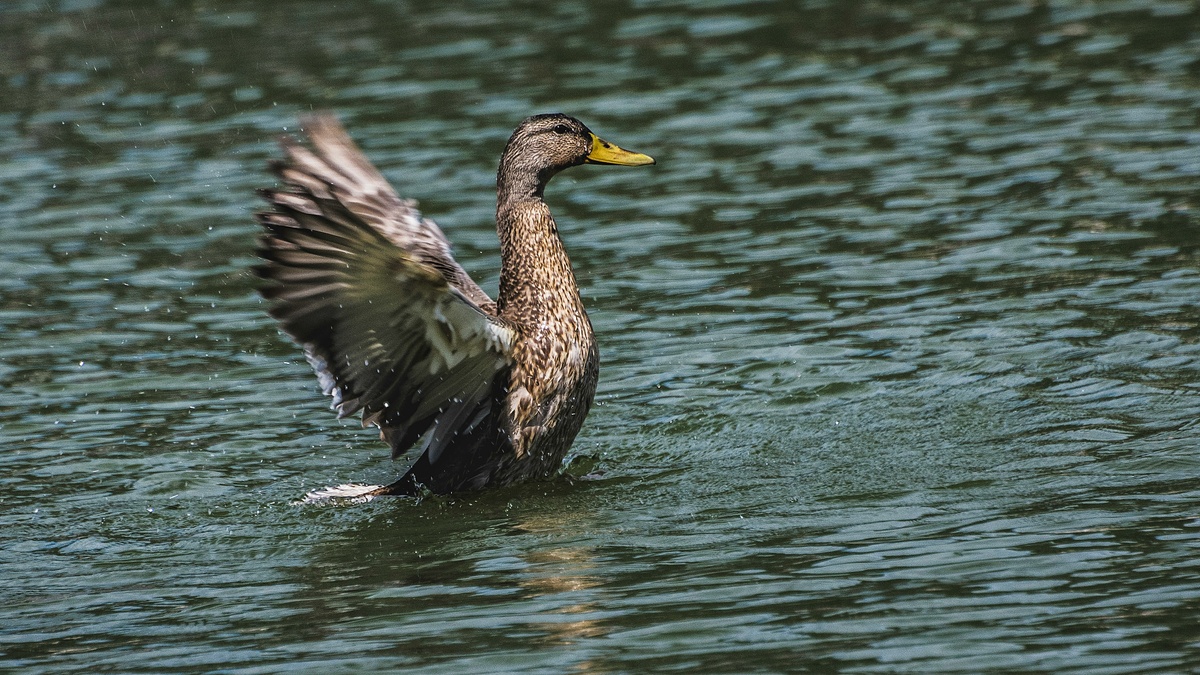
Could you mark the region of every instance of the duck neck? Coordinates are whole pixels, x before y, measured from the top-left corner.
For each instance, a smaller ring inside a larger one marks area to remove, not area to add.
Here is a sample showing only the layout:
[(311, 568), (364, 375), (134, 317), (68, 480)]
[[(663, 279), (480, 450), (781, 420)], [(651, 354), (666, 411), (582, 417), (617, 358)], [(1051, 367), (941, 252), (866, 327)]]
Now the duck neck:
[(506, 195), (502, 185), (498, 202), (496, 222), (501, 246), (502, 267), (497, 305), (501, 313), (518, 312), (531, 319), (561, 317), (584, 312), (575, 277), (549, 208), (541, 197), (541, 190), (518, 197), (511, 193)]
[(513, 203), (532, 199), (542, 201), (543, 193), (546, 184), (553, 175), (549, 170), (538, 172), (534, 170), (505, 170), (506, 167), (516, 164), (521, 160), (512, 160), (506, 152), (501, 161), (501, 167), (497, 175), (497, 182), (498, 204)]

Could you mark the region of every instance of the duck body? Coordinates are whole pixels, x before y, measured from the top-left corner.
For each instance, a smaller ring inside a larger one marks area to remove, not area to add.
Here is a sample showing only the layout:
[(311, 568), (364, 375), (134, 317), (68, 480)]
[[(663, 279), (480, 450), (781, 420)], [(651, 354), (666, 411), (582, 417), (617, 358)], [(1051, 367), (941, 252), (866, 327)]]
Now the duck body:
[(258, 253), (266, 262), (255, 270), (270, 283), (261, 292), (272, 302), (271, 313), (303, 348), (340, 417), (362, 412), (363, 424), (377, 426), (397, 457), (423, 438), (418, 458), (398, 482), (371, 490), (372, 495), (418, 495), (424, 489), (440, 494), (504, 485), (554, 474), (583, 424), (595, 395), (598, 373), (598, 348), (568, 257), (543, 194), (547, 182), (560, 170), (583, 163), (642, 165), (654, 160), (604, 142), (574, 118), (556, 114), (527, 117), (512, 135), (502, 155), (497, 178), (497, 229), (501, 245), (500, 290), (494, 303), (453, 259), (448, 241), (436, 224), (420, 215), (414, 202), (400, 199), (331, 115), (314, 116), (305, 123), (314, 151), (285, 140), (287, 160), (274, 166), (287, 188), (262, 191), (273, 210), (258, 215), (265, 230)]

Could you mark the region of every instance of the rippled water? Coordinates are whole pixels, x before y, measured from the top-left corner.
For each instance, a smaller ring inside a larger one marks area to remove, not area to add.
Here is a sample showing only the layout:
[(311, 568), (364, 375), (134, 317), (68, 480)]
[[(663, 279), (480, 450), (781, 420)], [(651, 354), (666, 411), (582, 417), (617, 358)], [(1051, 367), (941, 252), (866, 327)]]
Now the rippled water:
[[(1186, 672), (1200, 669), (1200, 453), (1200, 10), (1186, 2), (563, 2), (150, 3), (81, 1), (8, 3), (0, 8), (0, 573), (0, 669), (9, 672), (618, 672)], [(659, 158), (653, 170), (572, 169), (548, 190), (600, 338), (603, 365), (599, 402), (575, 447), (574, 473), (591, 477), (452, 498), (335, 507), (294, 505), (308, 489), (351, 481), (388, 482), (402, 471), (372, 433), (334, 420), (298, 350), (276, 332), (253, 288), (253, 210), (275, 139), (310, 108), (336, 109), (379, 166), (451, 234), (463, 264), (494, 290), (497, 270), (492, 184), (497, 156), (511, 129), (525, 114), (558, 110), (579, 116), (605, 138)]]

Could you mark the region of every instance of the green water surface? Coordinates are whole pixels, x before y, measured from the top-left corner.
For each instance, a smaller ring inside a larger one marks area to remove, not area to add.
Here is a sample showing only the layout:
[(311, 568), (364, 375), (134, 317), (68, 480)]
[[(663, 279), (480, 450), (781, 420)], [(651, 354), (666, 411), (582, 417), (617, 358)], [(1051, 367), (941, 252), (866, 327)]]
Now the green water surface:
[[(348, 2), (20, 0), (0, 4), (0, 659), (10, 673), (648, 673), (1180, 673), (1200, 671), (1200, 14), (1195, 3), (1160, 0), (910, 2), (685, 0)], [(531, 112), (575, 114), (607, 140), (657, 157), (659, 165), (637, 171), (582, 166), (558, 177), (547, 191), (598, 335), (603, 363), (597, 404), (571, 454), (584, 481), (563, 480), (456, 497), (336, 506), (295, 504), (308, 490), (348, 482), (387, 483), (404, 471), (370, 430), (335, 420), (299, 350), (277, 332), (255, 291), (253, 213), (277, 139), (309, 109), (334, 109), (381, 169), (447, 231), (464, 266), (494, 293), (499, 265), (493, 223), (495, 162), (513, 126)]]

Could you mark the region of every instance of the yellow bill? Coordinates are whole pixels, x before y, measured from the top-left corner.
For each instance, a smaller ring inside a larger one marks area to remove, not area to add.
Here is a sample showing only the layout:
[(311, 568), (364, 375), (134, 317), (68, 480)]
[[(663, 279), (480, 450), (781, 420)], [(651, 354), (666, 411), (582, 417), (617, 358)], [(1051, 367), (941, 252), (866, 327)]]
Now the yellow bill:
[(601, 139), (594, 134), (591, 134), (592, 142), (592, 149), (585, 159), (587, 163), (631, 166), (654, 165), (656, 160), (647, 155), (628, 151)]

